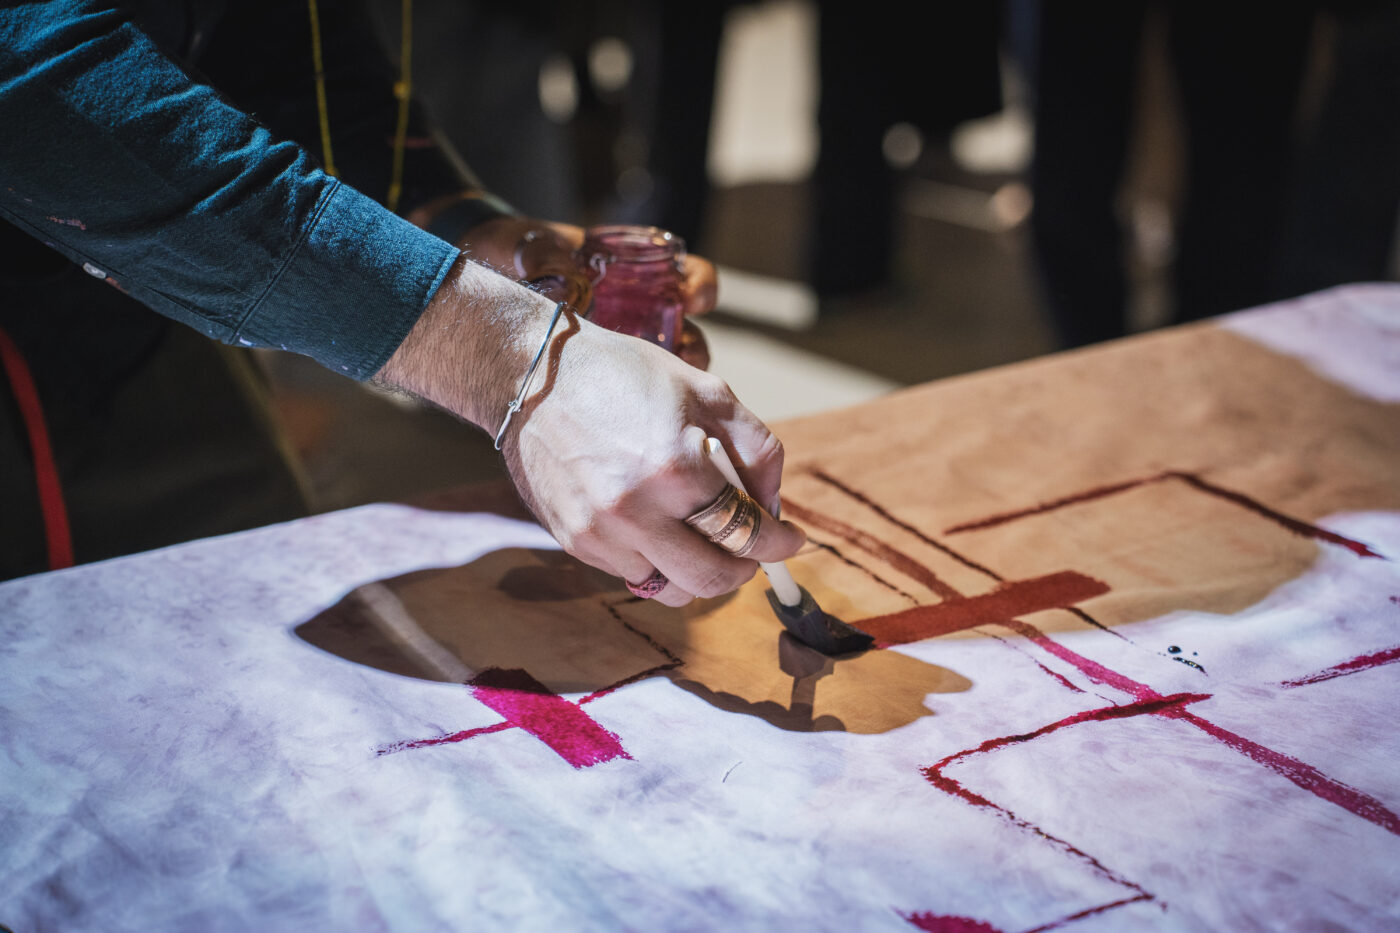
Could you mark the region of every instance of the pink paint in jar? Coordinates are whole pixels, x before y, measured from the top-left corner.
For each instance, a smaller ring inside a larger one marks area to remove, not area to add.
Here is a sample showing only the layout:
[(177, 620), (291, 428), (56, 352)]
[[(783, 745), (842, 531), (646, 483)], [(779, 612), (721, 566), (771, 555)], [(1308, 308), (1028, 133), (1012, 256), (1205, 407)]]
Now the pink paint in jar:
[(683, 239), (659, 227), (632, 225), (600, 225), (586, 229), (584, 242), (575, 255), (583, 274), (591, 282), (591, 297), (584, 317), (592, 322), (618, 332), (642, 338), (673, 352), (677, 349), (683, 324), (683, 302), (681, 290), (685, 249)]

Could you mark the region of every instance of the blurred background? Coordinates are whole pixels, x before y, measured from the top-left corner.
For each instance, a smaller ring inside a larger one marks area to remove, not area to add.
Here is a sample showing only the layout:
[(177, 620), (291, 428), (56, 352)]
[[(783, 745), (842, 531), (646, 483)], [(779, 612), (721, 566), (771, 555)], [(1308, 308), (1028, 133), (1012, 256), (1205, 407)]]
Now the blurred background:
[[(415, 89), (443, 133), (490, 188), (527, 214), (581, 224), (623, 221), (667, 226), (720, 268), (719, 309), (701, 323), (712, 347), (713, 368), (757, 414), (770, 422), (858, 403), (891, 390), (1351, 282), (1398, 278), (1397, 217), (1400, 213), (1400, 3), (1389, 0), (1215, 4), (1129, 0), (1111, 4), (1015, 0), (931, 6), (911, 23), (908, 4), (756, 0), (706, 3), (414, 0), (411, 43)], [(503, 476), (489, 437), (440, 413), (335, 376), (300, 356), (269, 355), (278, 410), (306, 466), (317, 509), (423, 497), (438, 490)], [(400, 0), (372, 0), (388, 53), (401, 50)]]

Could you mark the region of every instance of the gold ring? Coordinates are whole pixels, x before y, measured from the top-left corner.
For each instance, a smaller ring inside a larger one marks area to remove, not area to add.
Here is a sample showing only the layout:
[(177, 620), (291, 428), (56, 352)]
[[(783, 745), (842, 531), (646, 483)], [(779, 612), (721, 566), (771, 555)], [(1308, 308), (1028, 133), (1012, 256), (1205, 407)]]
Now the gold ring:
[(726, 486), (712, 503), (684, 520), (705, 536), (708, 540), (737, 557), (745, 557), (757, 543), (762, 516), (762, 511), (751, 497), (731, 484)]

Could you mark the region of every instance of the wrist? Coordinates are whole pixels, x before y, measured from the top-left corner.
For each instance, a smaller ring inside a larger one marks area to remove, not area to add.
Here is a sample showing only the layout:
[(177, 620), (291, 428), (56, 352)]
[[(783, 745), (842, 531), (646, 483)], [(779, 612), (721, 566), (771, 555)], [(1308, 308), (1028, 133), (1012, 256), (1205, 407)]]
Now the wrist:
[(535, 354), (545, 340), (555, 305), (549, 298), (520, 285), (468, 259), (460, 258), (407, 337), (376, 377), (376, 381), (405, 390), (455, 414), (495, 436)]

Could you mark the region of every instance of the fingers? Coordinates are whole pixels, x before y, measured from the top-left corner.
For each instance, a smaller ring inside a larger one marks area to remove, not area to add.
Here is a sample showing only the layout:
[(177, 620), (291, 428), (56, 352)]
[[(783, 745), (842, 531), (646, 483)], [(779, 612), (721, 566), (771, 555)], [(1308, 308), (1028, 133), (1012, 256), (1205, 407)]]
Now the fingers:
[(779, 491), (784, 460), (784, 450), (781, 442), (756, 416), (736, 401), (732, 415), (716, 427), (714, 435), (721, 441), (732, 464), (750, 495), (770, 514), (780, 514)]
[(688, 319), (684, 319), (682, 329), (675, 350), (676, 355), (689, 364), (700, 370), (707, 370), (710, 362), (710, 356), (707, 341), (697, 325)]
[[(628, 564), (637, 568), (627, 580), (643, 581), (652, 568), (664, 575), (670, 585), (650, 593), (629, 581), (629, 589), (636, 595), (657, 599), (667, 605), (683, 605), (694, 596), (711, 597), (730, 592), (747, 582), (754, 574), (757, 562), (779, 562), (796, 554), (806, 542), (805, 533), (796, 525), (773, 518), (755, 504), (756, 521), (741, 522), (735, 531), (728, 527), (711, 537), (688, 522), (663, 519), (645, 536), (647, 553), (645, 559), (639, 554)], [(732, 493), (727, 483), (711, 501), (723, 503)], [(744, 558), (736, 556), (720, 543), (732, 548), (745, 550)]]
[(806, 544), (807, 537), (804, 531), (794, 523), (775, 518), (765, 511), (760, 524), (756, 542), (747, 556), (750, 560), (767, 563), (784, 561), (793, 556)]
[(701, 315), (713, 310), (717, 303), (718, 286), (716, 270), (713, 264), (698, 256), (687, 254), (684, 259), (682, 267), (683, 273), (682, 292), (685, 315)]

